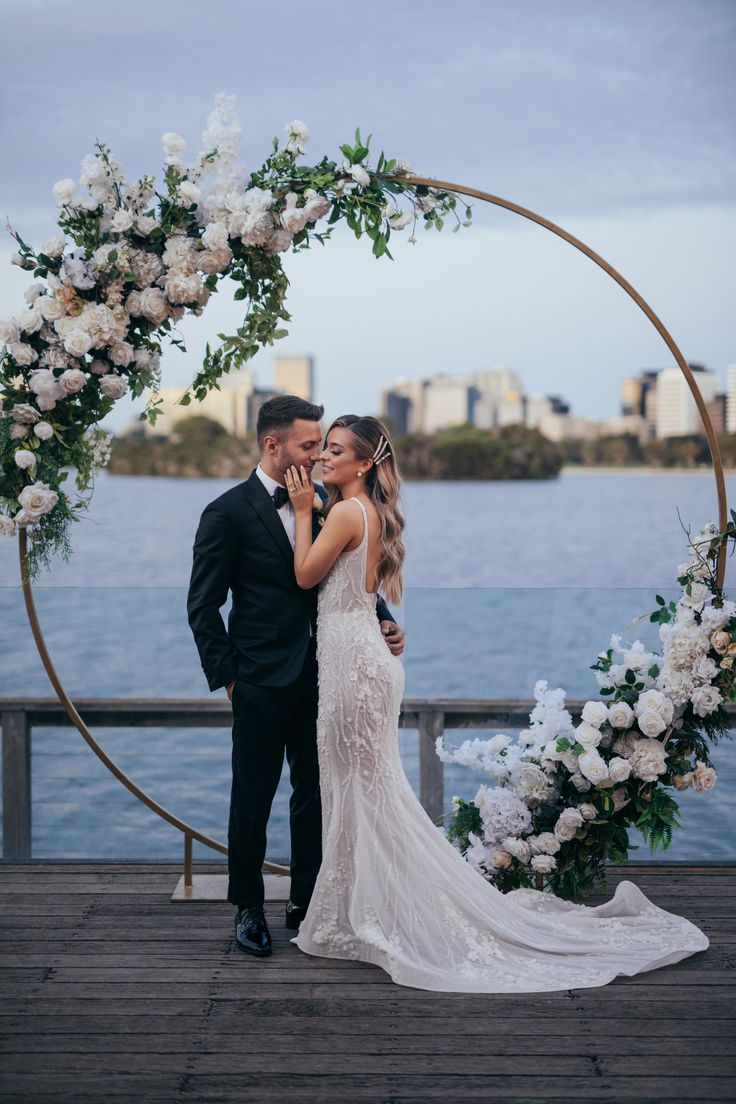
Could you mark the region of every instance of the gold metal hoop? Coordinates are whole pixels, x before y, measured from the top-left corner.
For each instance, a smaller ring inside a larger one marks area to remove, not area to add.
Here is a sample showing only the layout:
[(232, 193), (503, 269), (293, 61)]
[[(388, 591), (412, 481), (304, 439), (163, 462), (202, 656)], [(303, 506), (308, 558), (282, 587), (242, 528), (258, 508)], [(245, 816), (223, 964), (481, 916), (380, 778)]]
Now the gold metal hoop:
[[(578, 239), (547, 219), (513, 202), (480, 190), (435, 179), (412, 176), (392, 179), (469, 196), (506, 209), (539, 225), (566, 241), (598, 265), (629, 295), (658, 331), (684, 375), (702, 418), (712, 458), (717, 492), (720, 531), (724, 532), (728, 524), (725, 480), (718, 442), (706, 405), (693, 374), (673, 338), (647, 302), (622, 276), (597, 253)], [(185, 885), (191, 885), (192, 847), (193, 839), (222, 854), (227, 854), (227, 846), (199, 831), (173, 814), (144, 791), (110, 758), (91, 733), (66, 692), (50, 657), (36, 611), (27, 565), (27, 532), (22, 528), (19, 533), (19, 548), (21, 579), (27, 615), (36, 646), (47, 674), (70, 719), (91, 749), (112, 774), (139, 800), (159, 816), (184, 834), (185, 870)], [(723, 587), (726, 563), (726, 544), (719, 549), (716, 577), (718, 586)], [(266, 862), (263, 869), (273, 873), (288, 874), (290, 868)]]

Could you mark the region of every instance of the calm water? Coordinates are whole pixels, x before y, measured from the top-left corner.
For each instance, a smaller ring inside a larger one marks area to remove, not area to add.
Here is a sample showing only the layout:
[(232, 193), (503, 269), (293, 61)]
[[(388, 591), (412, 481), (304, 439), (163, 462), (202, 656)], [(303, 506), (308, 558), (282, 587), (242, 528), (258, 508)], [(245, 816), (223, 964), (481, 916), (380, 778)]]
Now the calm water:
[[(709, 474), (572, 473), (548, 483), (406, 484), (404, 498), (407, 521), (407, 592), (403, 607), (395, 612), (407, 629), (406, 695), (529, 698), (538, 677), (565, 688), (571, 697), (596, 696), (597, 687), (589, 666), (614, 632), (655, 645), (656, 633), (648, 622), (634, 620), (654, 608), (654, 593), (676, 596), (676, 567), (685, 557), (685, 538), (677, 516), (694, 529), (717, 517), (714, 484)], [(185, 602), (194, 532), (202, 507), (232, 482), (103, 476), (99, 479), (89, 519), (73, 527), (74, 555), (34, 586), (40, 619), (61, 677), (72, 696), (207, 697), (208, 691), (186, 620)], [(181, 837), (127, 794), (98, 762), (74, 730), (38, 728), (33, 737), (33, 847), (37, 857), (179, 857)], [(225, 838), (230, 770), (230, 731), (225, 729), (103, 730), (95, 734), (120, 765), (163, 804), (216, 838)], [(736, 778), (734, 745), (726, 740), (715, 753), (720, 783), (709, 795), (685, 794), (681, 803), (686, 827), (667, 853), (667, 859), (736, 859), (736, 842), (728, 814)], [(0, 694), (49, 696), (52, 692), (30, 637), (17, 582), (17, 543), (0, 543), (0, 596), (3, 654)], [(269, 857), (288, 856), (287, 787), (282, 780), (269, 829)], [(471, 797), (483, 777), (458, 768), (446, 768), (446, 802), (454, 792)], [(415, 785), (418, 772), (415, 732), (400, 734), (406, 772)], [(733, 567), (729, 564), (728, 588), (733, 594)], [(731, 479), (728, 495), (735, 500), (736, 480)], [(449, 732), (450, 743), (468, 733)]]

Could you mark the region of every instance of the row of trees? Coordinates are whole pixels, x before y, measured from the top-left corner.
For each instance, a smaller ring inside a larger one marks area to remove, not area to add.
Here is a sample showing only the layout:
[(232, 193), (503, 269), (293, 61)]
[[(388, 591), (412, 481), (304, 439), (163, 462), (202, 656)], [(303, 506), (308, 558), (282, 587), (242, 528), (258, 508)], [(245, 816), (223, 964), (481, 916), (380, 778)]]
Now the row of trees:
[[(443, 430), (434, 435), (410, 434), (395, 437), (395, 446), (403, 476), (410, 479), (433, 480), (547, 479), (556, 477), (563, 465), (622, 467), (637, 466), (654, 468), (710, 466), (711, 460), (706, 438), (699, 435), (641, 442), (632, 435), (603, 437), (593, 441), (571, 440), (555, 444), (538, 431), (517, 425), (486, 431), (467, 425)], [(114, 474), (162, 475), (166, 476), (240, 478), (258, 462), (258, 449), (254, 434), (242, 440), (234, 437), (219, 423), (203, 415), (193, 415), (179, 422), (170, 436), (131, 436), (115, 439), (109, 469)], [(719, 439), (724, 466), (736, 468), (736, 434), (723, 434)]]

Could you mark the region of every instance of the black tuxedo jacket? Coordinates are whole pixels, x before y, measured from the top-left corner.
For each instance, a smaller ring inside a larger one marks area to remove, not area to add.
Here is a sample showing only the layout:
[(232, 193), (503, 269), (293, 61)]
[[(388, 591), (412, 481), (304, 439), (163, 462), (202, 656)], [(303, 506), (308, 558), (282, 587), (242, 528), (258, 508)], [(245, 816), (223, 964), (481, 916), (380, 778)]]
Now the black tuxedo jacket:
[[(233, 487), (209, 504), (202, 513), (193, 548), (193, 563), (187, 601), (188, 619), (211, 692), (228, 685), (238, 677), (263, 686), (285, 686), (299, 678), (316, 622), (317, 587), (305, 591), (295, 582), (293, 550), (269, 493), (254, 470), (249, 479)], [(220, 611), (230, 590), (233, 596), (226, 630)], [(395, 620), (380, 597), (377, 606), (378, 620)], [(325, 500), (325, 490), (317, 485), (316, 491)], [(320, 531), (315, 518), (314, 536)]]

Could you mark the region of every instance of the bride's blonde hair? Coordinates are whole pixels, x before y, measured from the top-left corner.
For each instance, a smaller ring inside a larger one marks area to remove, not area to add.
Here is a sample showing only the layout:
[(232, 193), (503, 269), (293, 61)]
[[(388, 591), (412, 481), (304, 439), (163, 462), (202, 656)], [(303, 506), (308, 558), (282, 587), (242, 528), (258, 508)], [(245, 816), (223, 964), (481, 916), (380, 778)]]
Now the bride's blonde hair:
[[(402, 572), (405, 550), (402, 538), (405, 521), (399, 509), (400, 477), (393, 446), (387, 428), (379, 419), (369, 416), (346, 415), (335, 419), (327, 432), (325, 442), (334, 428), (345, 428), (352, 434), (356, 458), (361, 461), (375, 460), (365, 476), (365, 489), (376, 508), (381, 522), (381, 551), (377, 568), (377, 575), (381, 590), (389, 602), (400, 602), (403, 590)], [(329, 487), (328, 511), (341, 497), (338, 489)]]

